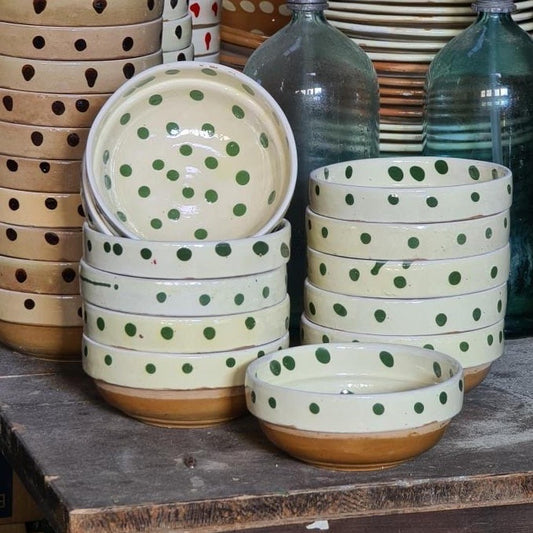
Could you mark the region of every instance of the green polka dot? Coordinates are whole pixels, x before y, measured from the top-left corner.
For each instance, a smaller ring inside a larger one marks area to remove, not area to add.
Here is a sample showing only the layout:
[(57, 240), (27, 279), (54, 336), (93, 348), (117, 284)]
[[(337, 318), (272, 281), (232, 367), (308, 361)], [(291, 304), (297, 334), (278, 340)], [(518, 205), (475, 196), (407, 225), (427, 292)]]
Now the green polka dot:
[(257, 242), (253, 244), (252, 249), (255, 254), (260, 257), (264, 256), (265, 255), (269, 252), (269, 246), (266, 242), (262, 241), (257, 241)]
[(211, 327), (205, 327), (203, 331), (203, 335), (207, 340), (211, 340), (215, 338), (216, 334), (216, 332), (215, 328)]
[(132, 337), (136, 335), (137, 331), (137, 327), (132, 323), (126, 323), (125, 327), (124, 325), (124, 330), (127, 336)]
[(324, 227), (322, 227), (321, 232), (321, 234), (323, 238), (327, 238), (328, 234), (329, 233), (328, 228)]
[(320, 411), (320, 407), (315, 403), (313, 402), (309, 404), (309, 409), (312, 414), (318, 414)]
[(269, 144), (269, 140), (266, 134), (264, 133), (265, 132), (261, 133), (259, 138), (260, 142), (260, 143), (265, 149), (268, 148)]
[(276, 376), (279, 376), (281, 372), (282, 368), (280, 362), (277, 360), (272, 360), (269, 364), (269, 368), (272, 374)]
[(241, 293), (237, 293), (234, 298), (234, 303), (238, 306), (243, 304), (241, 303), (244, 303), (245, 298), (243, 294)]
[(473, 165), (469, 167), (468, 172), (471, 178), (472, 179), (477, 181), (480, 177), (480, 172), (478, 168), (475, 166)]
[(420, 243), (418, 238), (416, 237), (410, 237), (407, 242), (408, 246), (411, 249), (417, 249)]
[(237, 142), (233, 141), (231, 141), (227, 143), (226, 148), (226, 152), (229, 156), (234, 157), (238, 155), (240, 151), (240, 148)]
[(411, 167), (410, 167), (409, 171), (414, 180), (421, 182), (425, 179), (425, 172), (421, 167), (417, 166), (413, 166)]
[(201, 69), (202, 73), (209, 76), (217, 76), (217, 74), (216, 70), (208, 67), (206, 67)]
[(209, 123), (204, 123), (201, 128), (202, 132), (208, 136), (208, 137), (212, 137), (215, 133), (215, 129), (213, 125)]
[(140, 139), (144, 139), (143, 140), (148, 138), (150, 134), (149, 130), (145, 127), (139, 127), (137, 131), (137, 135)]
[(161, 337), (166, 340), (169, 340), (173, 338), (174, 334), (174, 332), (172, 328), (167, 326), (163, 327), (162, 327), (160, 331)]
[(221, 242), (222, 243), (217, 243), (215, 246), (215, 251), (217, 255), (221, 257), (225, 257), (229, 256), (232, 252), (232, 249), (230, 244), (229, 243)]
[(428, 207), (433, 208), (437, 207), (438, 203), (438, 202), (437, 198), (431, 196), (426, 199), (426, 203)]
[(436, 377), (439, 378), (442, 376), (442, 369), (440, 365), (436, 360), (433, 364), (433, 370)]
[(119, 211), (117, 211), (116, 214), (118, 217), (122, 222), (126, 222), (127, 218), (125, 214), (123, 212)]
[(459, 245), (463, 245), (466, 243), (467, 239), (466, 235), (462, 233), (460, 234), (458, 234), (456, 240)]
[(415, 413), (420, 414), (422, 414), (424, 410), (424, 406), (423, 403), (419, 402), (416, 402), (414, 405), (414, 409)]
[(210, 189), (205, 192), (204, 197), (208, 203), (213, 203), (217, 202), (218, 198), (218, 193), (214, 190)]
[(494, 231), (490, 228), (487, 228), (485, 232), (485, 236), (487, 240), (488, 239), (492, 238), (493, 232)]
[(330, 352), (326, 348), (320, 347), (315, 350), (315, 356), (318, 362), (322, 363), (323, 364), (327, 364), (331, 361), (331, 357)]
[(233, 214), (238, 217), (244, 216), (246, 214), (247, 208), (245, 204), (239, 203), (233, 207)]
[(365, 244), (365, 245), (370, 243), (372, 238), (371, 239), (371, 235), (367, 233), (363, 233), (360, 235), (360, 239), (363, 244)]
[(498, 270), (497, 266), (493, 266), (491, 269), (490, 274), (491, 278), (494, 279), (496, 278), (498, 274)]
[(236, 364), (236, 362), (235, 358), (231, 357), (230, 357), (228, 358), (227, 358), (225, 363), (228, 368), (234, 368)]
[(500, 331), (499, 334), (499, 343), (501, 344), (503, 341), (503, 331)]
[(152, 164), (153, 169), (159, 171), (163, 169), (165, 165), (164, 161), (160, 159), (157, 159), (153, 161)]
[(194, 197), (195, 192), (193, 188), (189, 187), (185, 187), (182, 189), (182, 193), (185, 198), (189, 199), (193, 197)]
[(218, 160), (214, 157), (207, 157), (204, 162), (205, 165), (207, 169), (213, 170), (217, 168), (218, 166)]
[(154, 218), (150, 220), (150, 226), (154, 229), (159, 230), (157, 229), (161, 229), (162, 225), (162, 221), (161, 220), (157, 218)]
[(156, 294), (156, 299), (159, 303), (163, 303), (165, 302), (167, 298), (167, 294), (164, 292), (160, 292)]
[(112, 248), (115, 255), (118, 256), (122, 255), (123, 251), (123, 246), (117, 243), (115, 244), (114, 244)]
[(507, 228), (508, 224), (508, 220), (507, 217), (505, 217), (503, 222), (504, 228)]
[(497, 305), (497, 310), (499, 314), (502, 310), (503, 306), (502, 300), (498, 300)]
[(494, 338), (492, 334), (489, 334), (487, 337), (487, 343), (489, 346), (493, 346), (492, 345), (494, 341)]
[(105, 242), (103, 246), (105, 252), (108, 253), (111, 251), (111, 244), (109, 242)]
[(98, 317), (96, 321), (97, 328), (101, 331), (103, 331), (105, 328), (105, 322), (103, 318), (102, 317)]
[(434, 165), (435, 169), (439, 174), (443, 175), (447, 173), (449, 169), (448, 170), (448, 165), (446, 161), (444, 160), (437, 160)]
[(127, 124), (129, 121), (131, 117), (130, 113), (126, 113), (122, 115), (120, 119), (120, 124), (123, 125)]
[(149, 195), (150, 197), (151, 192), (150, 188), (147, 186), (140, 186), (138, 190), (138, 195), (142, 198), (147, 198)]
[(465, 341), (464, 341), (459, 344), (460, 351), (465, 352), (467, 352), (469, 349), (469, 343)]
[(378, 416), (383, 414), (385, 411), (384, 405), (380, 403), (375, 403), (372, 408), (374, 414), (378, 415)]
[(113, 359), (111, 355), (107, 354), (106, 354), (104, 358), (104, 361), (107, 366), (111, 366), (113, 362)]
[(358, 269), (354, 268), (351, 268), (349, 272), (349, 278), (353, 281), (358, 281), (360, 277), (360, 273)]
[(191, 98), (192, 99), (196, 101), (202, 101), (204, 98), (204, 94), (202, 91), (198, 90), (191, 90), (189, 94)]
[(283, 258), (289, 258), (290, 254), (290, 248), (288, 244), (286, 243), (282, 243), (280, 246), (280, 253)]
[(145, 369), (148, 374), (154, 374), (156, 371), (156, 367), (154, 364), (150, 363), (148, 363), (147, 365), (146, 363)]
[(319, 185), (315, 185), (314, 192), (315, 190), (315, 195), (318, 196), (320, 195), (320, 187)]
[(291, 371), (295, 369), (296, 363), (294, 358), (290, 356), (284, 356), (282, 359), (283, 366), (288, 370)]
[(250, 180), (250, 175), (247, 171), (243, 170), (240, 171), (236, 173), (236, 181), (238, 184), (243, 186), (248, 184)]
[(232, 108), (232, 112), (235, 117), (239, 119), (240, 119), (244, 118), (245, 114), (244, 110), (239, 106), (237, 105), (233, 105)]
[(462, 276), (461, 276), (460, 272), (456, 271), (454, 271), (449, 274), (448, 279), (450, 285), (458, 285), (461, 281)]
[(446, 314), (442, 313), (440, 313), (436, 315), (435, 320), (436, 324), (440, 327), (443, 327), (447, 322), (447, 318)]
[(458, 387), (461, 392), (463, 391), (463, 387), (464, 387), (462, 378), (460, 381), (459, 379)]
[(316, 315), (316, 310), (315, 306), (313, 302), (310, 302), (308, 306), (310, 314), (312, 315)]
[(162, 96), (158, 94), (154, 94), (149, 97), (149, 104), (155, 106), (161, 104), (162, 100), (163, 100)]
[(204, 240), (207, 238), (208, 234), (207, 230), (206, 230), (202, 228), (199, 228), (194, 231), (194, 237), (198, 240)]
[(256, 403), (256, 395), (255, 391), (252, 390), (250, 395), (252, 403)]
[(403, 180), (404, 176), (404, 174), (401, 168), (396, 166), (392, 166), (388, 168), (388, 173), (391, 179), (398, 182)]
[(393, 281), (395, 287), (401, 289), (401, 288), (405, 288), (407, 284), (406, 278), (402, 276), (396, 276)]
[(189, 156), (192, 154), (193, 150), (192, 146), (191, 146), (187, 144), (184, 144), (179, 147), (179, 151), (181, 155), (185, 156)]
[(242, 85), (241, 85), (243, 89), (251, 95), (255, 95), (255, 91), (248, 85), (243, 83)]
[(426, 349), (433, 350), (435, 349), (433, 345), (431, 344), (426, 344), (422, 347)]
[(192, 255), (192, 250), (188, 248), (181, 248), (176, 252), (177, 258), (181, 261), (187, 261), (191, 259)]
[(345, 203), (350, 206), (353, 206), (355, 202), (355, 200), (353, 194), (347, 194), (345, 197)]
[(381, 261), (375, 263), (370, 272), (373, 276), (377, 276), (379, 273), (381, 269), (385, 264), (385, 262)]
[(441, 404), (445, 405), (447, 402), (448, 397), (446, 392), (442, 391), (439, 396), (439, 400)]
[(142, 248), (140, 252), (141, 257), (146, 260), (150, 259), (152, 256), (152, 252), (150, 249), (146, 248)]
[(388, 197), (388, 200), (389, 204), (394, 205), (398, 205), (399, 201), (399, 197), (398, 196), (394, 194), (390, 194)]
[(104, 175), (104, 187), (108, 190), (110, 190), (112, 186), (112, 182), (110, 176), (108, 175)]
[(475, 321), (479, 321), (479, 320), (481, 317), (482, 313), (480, 308), (475, 308), (472, 313), (472, 316)]
[(208, 305), (210, 303), (211, 299), (211, 297), (207, 294), (202, 294), (201, 296), (200, 294), (199, 301), (200, 305), (204, 306), (204, 307)]
[(166, 130), (169, 135), (173, 136), (177, 136), (179, 133), (179, 125), (175, 122), (168, 122), (166, 125)]
[(181, 368), (181, 369), (184, 374), (188, 374), (192, 373), (193, 369), (193, 368), (192, 364), (188, 363), (184, 363)]
[(383, 309), (379, 309), (374, 312), (374, 317), (377, 322), (380, 323), (384, 322), (384, 321), (386, 318), (386, 313)]
[(347, 310), (343, 305), (339, 303), (335, 303), (334, 305), (333, 303), (333, 309), (334, 311), (338, 316), (345, 317), (347, 316)]
[(131, 166), (127, 164), (124, 164), (120, 166), (119, 171), (122, 176), (126, 177), (130, 177), (132, 174), (132, 168)]
[(479, 193), (475, 192), (474, 191), (471, 195), (471, 200), (474, 202), (479, 202), (480, 198), (480, 197)]
[(379, 355), (381, 361), (386, 367), (391, 368), (394, 366), (394, 360), (393, 356), (390, 352), (386, 351), (381, 351)]
[(168, 211), (167, 216), (170, 220), (177, 220), (181, 217), (180, 212), (178, 209), (173, 208)]
[(319, 268), (319, 273), (323, 276), (325, 276), (327, 272), (327, 267), (324, 263), (320, 263)]
[(177, 170), (173, 169), (170, 169), (166, 174), (167, 179), (171, 181), (177, 181), (179, 178), (179, 173)]
[(254, 317), (247, 317), (245, 321), (245, 326), (248, 330), (252, 330), (254, 329), (256, 325), (256, 321)]
[(269, 397), (268, 402), (269, 406), (273, 409), (275, 409), (277, 404), (277, 403), (274, 397)]
[(270, 288), (266, 286), (265, 286), (262, 291), (262, 295), (265, 299), (269, 297), (270, 293)]

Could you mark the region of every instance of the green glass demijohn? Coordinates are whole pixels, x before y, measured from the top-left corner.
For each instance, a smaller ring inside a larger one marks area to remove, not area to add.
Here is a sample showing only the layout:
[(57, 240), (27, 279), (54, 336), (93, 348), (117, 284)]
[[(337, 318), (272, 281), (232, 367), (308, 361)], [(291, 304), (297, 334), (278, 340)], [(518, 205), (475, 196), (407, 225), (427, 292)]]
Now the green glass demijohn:
[(379, 88), (376, 74), (371, 60), (359, 46), (327, 21), (324, 12), (328, 4), (323, 0), (288, 0), (287, 6), (291, 13), (290, 22), (262, 44), (250, 57), (243, 71), (267, 89), (284, 111), (294, 133), (298, 155), (298, 174), (296, 188), (287, 215), (292, 227), (292, 251), (288, 269), (288, 289), (291, 300), (291, 330), (297, 330), (303, 308), (303, 284), (306, 274), (305, 209), (308, 203), (308, 179), (310, 171), (327, 164), (356, 159), (379, 156)]
[(496, 162), (510, 168), (513, 174), (513, 204), (511, 210), (511, 268), (508, 286), (508, 301), (505, 324), (507, 336), (522, 336), (533, 334), (533, 40), (511, 17), (515, 6), (511, 0), (478, 0), (472, 6), (478, 16), (471, 25), (445, 45), (433, 59), (427, 75), (426, 88), (424, 155), (460, 157)]

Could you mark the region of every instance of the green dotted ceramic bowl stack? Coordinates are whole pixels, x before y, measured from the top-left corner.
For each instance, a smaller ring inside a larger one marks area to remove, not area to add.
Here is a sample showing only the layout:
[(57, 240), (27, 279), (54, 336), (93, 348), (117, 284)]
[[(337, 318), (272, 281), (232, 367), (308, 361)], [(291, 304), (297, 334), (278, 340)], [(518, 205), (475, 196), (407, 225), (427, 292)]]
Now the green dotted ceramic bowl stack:
[(88, 215), (83, 230), (83, 257), (80, 263), (80, 280), (84, 311), (82, 365), (108, 403), (145, 422), (163, 426), (186, 427), (210, 426), (245, 413), (244, 370), (254, 358), (288, 346), (289, 299), (287, 293), (286, 265), (290, 255), (290, 224), (283, 218), (292, 195), (296, 177), (296, 155), (293, 134), (281, 109), (261, 87), (241, 73), (213, 64), (182, 62), (151, 68), (124, 85), (107, 102), (92, 126), (84, 159), (83, 198)]
[(512, 176), (509, 169), (492, 163), (455, 158), (406, 157), (357, 160), (324, 167), (311, 172), (307, 215), (308, 275), (304, 290), (305, 305), (301, 331), (303, 343), (338, 342), (386, 342), (410, 344), (445, 352), (458, 359), (465, 370), (466, 390), (478, 384), (489, 371), (491, 363), (503, 353), (503, 322), (506, 304), (506, 284), (509, 273), (509, 210), (512, 200)]

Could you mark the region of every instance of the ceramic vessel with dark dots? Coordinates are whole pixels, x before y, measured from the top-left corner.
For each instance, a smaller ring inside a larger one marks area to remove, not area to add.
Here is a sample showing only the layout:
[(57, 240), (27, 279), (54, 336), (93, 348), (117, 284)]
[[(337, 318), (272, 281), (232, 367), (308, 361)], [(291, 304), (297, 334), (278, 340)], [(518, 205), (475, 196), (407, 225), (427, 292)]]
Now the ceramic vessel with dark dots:
[(247, 407), (258, 419), (265, 434), (275, 445), (296, 458), (321, 467), (343, 470), (370, 470), (391, 467), (413, 458), (437, 444), (450, 422), (462, 409), (464, 389), (463, 369), (456, 360), (442, 353), (404, 345), (361, 343), (308, 345), (278, 351), (250, 363), (246, 372), (245, 382)]

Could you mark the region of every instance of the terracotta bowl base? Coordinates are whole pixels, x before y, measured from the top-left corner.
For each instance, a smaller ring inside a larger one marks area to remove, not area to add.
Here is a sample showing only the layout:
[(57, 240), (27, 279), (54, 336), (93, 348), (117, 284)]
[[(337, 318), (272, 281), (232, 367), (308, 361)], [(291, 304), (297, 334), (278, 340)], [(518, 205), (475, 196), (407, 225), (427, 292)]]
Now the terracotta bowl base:
[(43, 359), (55, 361), (81, 361), (81, 345), (83, 326), (56, 326), (30, 325), (0, 321), (0, 342), (17, 352), (34, 356)]
[(94, 381), (99, 392), (106, 402), (130, 416), (150, 425), (179, 428), (195, 428), (210, 427), (225, 422), (243, 415), (246, 411), (245, 395), (243, 386), (210, 389), (190, 390), (165, 390), (143, 389), (115, 385), (99, 380)]
[(435, 445), (440, 439), (444, 433), (449, 421), (430, 423), (420, 428), (387, 432), (381, 432), (362, 434), (349, 434), (318, 432), (301, 430), (260, 421), (261, 428), (269, 440), (278, 447), (299, 460), (309, 463), (315, 466), (336, 470), (351, 471), (361, 471), (378, 470), (393, 467), (418, 455)]
[(474, 388), (482, 382), (488, 374), (490, 370), (492, 363), (485, 363), (485, 364), (477, 366), (464, 369), (464, 382), (465, 392), (468, 392)]

